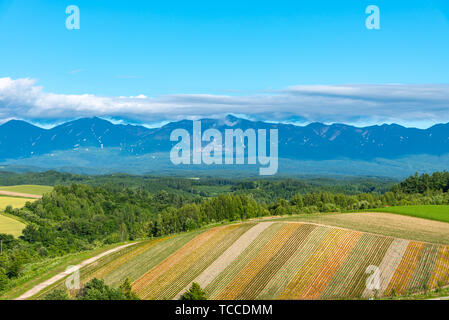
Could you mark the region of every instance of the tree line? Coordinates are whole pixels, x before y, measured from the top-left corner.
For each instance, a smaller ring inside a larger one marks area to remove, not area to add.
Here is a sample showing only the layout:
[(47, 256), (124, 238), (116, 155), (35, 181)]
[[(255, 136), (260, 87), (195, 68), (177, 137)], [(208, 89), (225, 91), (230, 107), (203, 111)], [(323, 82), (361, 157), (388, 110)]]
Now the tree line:
[(446, 194), (449, 190), (449, 171), (444, 171), (442, 172), (434, 172), (432, 175), (426, 174), (419, 175), (418, 173), (409, 177), (392, 188), (392, 192), (401, 192), (410, 194), (419, 193), (424, 193), (428, 191), (440, 191)]
[(250, 194), (259, 202), (270, 203), (282, 198), (288, 199), (298, 193), (304, 194), (323, 191), (353, 195), (361, 193), (386, 193), (396, 181), (392, 179), (372, 177), (306, 177), (299, 179), (280, 177), (268, 179), (262, 178), (233, 178), (203, 177), (199, 178), (177, 177), (164, 177), (148, 175), (115, 174), (103, 175), (85, 175), (57, 172), (57, 171), (18, 173), (0, 171), (0, 186), (30, 184), (54, 186), (59, 185), (84, 184), (92, 186), (99, 186), (119, 190), (126, 188), (143, 190), (153, 193), (157, 193), (162, 190), (185, 197), (192, 201), (197, 201), (204, 197), (213, 197), (220, 194), (239, 193)]

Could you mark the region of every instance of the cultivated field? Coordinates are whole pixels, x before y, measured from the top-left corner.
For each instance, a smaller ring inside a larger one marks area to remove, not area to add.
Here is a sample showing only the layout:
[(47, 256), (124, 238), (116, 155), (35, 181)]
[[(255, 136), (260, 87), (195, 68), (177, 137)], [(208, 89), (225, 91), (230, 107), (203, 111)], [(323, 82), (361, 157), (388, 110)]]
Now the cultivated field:
[[(9, 234), (17, 237), (21, 235), (22, 231), (25, 227), (25, 224), (12, 217), (6, 216), (0, 212), (0, 234)], [(26, 202), (32, 202), (36, 200), (35, 198), (31, 198), (19, 197), (4, 195), (0, 195), (0, 211), (3, 211), (7, 206), (11, 206), (13, 208), (21, 208), (25, 206)], [(11, 187), (0, 187), (0, 191), (8, 193), (12, 192), (13, 194), (18, 193), (31, 191), (34, 192), (42, 191), (45, 189), (38, 186), (13, 186)]]
[(0, 191), (23, 194), (34, 195), (41, 196), (46, 193), (50, 193), (53, 189), (54, 188), (50, 186), (30, 185), (18, 185), (14, 186), (0, 186)]
[(276, 219), (278, 221), (289, 221), (293, 220), (303, 222), (309, 222), (351, 229), (378, 234), (398, 238), (443, 244), (449, 244), (449, 223), (436, 221), (425, 219), (394, 214), (378, 212), (364, 212), (360, 213), (353, 213), (300, 215), (300, 216)]
[(445, 222), (449, 222), (449, 205), (422, 205), (420, 206), (401, 206), (385, 208), (377, 209), (374, 211), (381, 212), (385, 212), (403, 215), (416, 217), (428, 219)]
[(34, 199), (18, 197), (2, 196), (0, 194), (0, 211), (4, 210), (7, 206), (11, 206), (14, 208), (22, 208), (26, 203), (27, 202), (32, 202), (36, 200), (37, 199)]
[[(147, 241), (112, 254), (81, 270), (81, 275), (83, 283), (94, 277), (105, 279), (106, 283), (117, 286), (128, 276), (133, 283), (133, 288), (142, 299), (176, 299), (194, 282), (198, 282), (205, 290), (210, 299), (352, 299), (405, 294), (449, 284), (449, 246), (401, 239), (334, 227), (301, 222), (277, 221), (268, 221), (229, 225), (166, 238)], [(62, 287), (62, 283), (49, 288)]]
[(27, 226), (25, 224), (17, 220), (10, 217), (4, 215), (4, 214), (0, 213), (0, 234), (8, 234), (12, 235), (16, 237), (20, 236), (22, 234), (22, 230)]

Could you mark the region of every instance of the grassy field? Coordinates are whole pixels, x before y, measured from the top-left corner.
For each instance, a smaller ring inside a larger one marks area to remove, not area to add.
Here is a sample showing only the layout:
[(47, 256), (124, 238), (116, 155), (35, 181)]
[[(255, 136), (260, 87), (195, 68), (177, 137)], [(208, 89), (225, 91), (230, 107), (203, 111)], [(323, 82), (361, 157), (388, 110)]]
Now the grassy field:
[(428, 219), (445, 222), (449, 222), (449, 205), (423, 205), (419, 206), (403, 206), (383, 208), (374, 210), (372, 211), (380, 212), (384, 212), (397, 214), (416, 217), (421, 218)]
[(13, 235), (13, 236), (17, 237), (21, 235), (22, 234), (22, 230), (27, 226), (23, 223), (15, 219), (0, 213), (0, 233)]
[[(128, 276), (133, 283), (133, 288), (142, 299), (176, 299), (194, 282), (198, 282), (205, 290), (209, 298), (230, 300), (241, 299), (355, 299), (379, 296), (400, 295), (449, 284), (449, 246), (400, 239), (328, 226), (298, 222), (274, 220), (227, 225), (166, 238), (147, 241), (112, 254), (81, 270), (81, 275), (83, 283), (95, 277), (104, 279), (107, 284), (117, 286)], [(372, 290), (365, 285), (370, 273), (366, 271), (371, 266), (378, 266), (382, 275), (378, 290)], [(62, 281), (51, 288), (64, 286)]]
[[(25, 228), (25, 224), (18, 220), (13, 217), (7, 216), (0, 212), (0, 233), (6, 234), (10, 234), (16, 237), (20, 236), (22, 234), (22, 230)], [(20, 208), (24, 206), (28, 201), (31, 202), (35, 201), (35, 199), (22, 198), (16, 197), (4, 196), (0, 196), (0, 211), (3, 211), (6, 207), (10, 205), (14, 208)]]
[(50, 186), (30, 185), (18, 185), (16, 186), (0, 186), (0, 191), (5, 191), (21, 193), (37, 195), (42, 195), (46, 193), (50, 193), (53, 189), (54, 188)]
[(32, 202), (36, 200), (36, 199), (21, 198), (17, 197), (4, 196), (0, 196), (0, 211), (4, 210), (8, 205), (12, 206), (14, 208), (22, 208), (26, 203), (27, 202)]

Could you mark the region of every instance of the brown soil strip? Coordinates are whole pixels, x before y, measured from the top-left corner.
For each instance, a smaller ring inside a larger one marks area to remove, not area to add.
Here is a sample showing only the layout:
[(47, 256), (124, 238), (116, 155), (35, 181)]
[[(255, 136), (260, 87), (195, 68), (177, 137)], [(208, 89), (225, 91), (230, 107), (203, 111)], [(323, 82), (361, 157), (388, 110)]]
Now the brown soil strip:
[(21, 193), (6, 191), (0, 191), (0, 195), (2, 195), (16, 197), (30, 198), (35, 199), (41, 199), (42, 197), (41, 195), (37, 195), (31, 194)]

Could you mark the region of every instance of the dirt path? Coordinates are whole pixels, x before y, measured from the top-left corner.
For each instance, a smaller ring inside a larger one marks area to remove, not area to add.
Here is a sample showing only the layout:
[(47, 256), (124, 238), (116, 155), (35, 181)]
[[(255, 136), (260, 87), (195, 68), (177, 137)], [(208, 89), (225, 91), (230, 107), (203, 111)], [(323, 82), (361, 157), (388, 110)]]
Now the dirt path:
[[(30, 289), (14, 300), (25, 300), (35, 295), (45, 288), (53, 284), (67, 276), (72, 272), (64, 271), (41, 283)], [(114, 248), (100, 254), (84, 261), (75, 266), (80, 269), (98, 260), (103, 257), (127, 247), (137, 243), (131, 243)], [(69, 271), (74, 270), (71, 267)]]
[(21, 193), (6, 191), (1, 191), (0, 189), (0, 195), (3, 195), (15, 197), (22, 197), (26, 198), (39, 199), (43, 197), (40, 195), (29, 194)]

